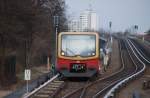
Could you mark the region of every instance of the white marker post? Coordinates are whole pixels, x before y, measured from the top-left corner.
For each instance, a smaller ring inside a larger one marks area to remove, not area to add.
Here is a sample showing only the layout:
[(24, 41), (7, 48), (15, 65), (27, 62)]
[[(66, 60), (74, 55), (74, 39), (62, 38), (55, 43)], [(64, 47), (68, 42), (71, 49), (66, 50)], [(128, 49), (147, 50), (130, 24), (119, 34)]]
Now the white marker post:
[(144, 36), (143, 34), (142, 41), (144, 42), (145, 41)]
[(25, 69), (25, 76), (24, 74), (25, 77), (24, 78), (27, 82), (26, 86), (27, 94), (29, 92), (28, 83), (29, 80), (31, 80), (31, 70), (29, 69)]

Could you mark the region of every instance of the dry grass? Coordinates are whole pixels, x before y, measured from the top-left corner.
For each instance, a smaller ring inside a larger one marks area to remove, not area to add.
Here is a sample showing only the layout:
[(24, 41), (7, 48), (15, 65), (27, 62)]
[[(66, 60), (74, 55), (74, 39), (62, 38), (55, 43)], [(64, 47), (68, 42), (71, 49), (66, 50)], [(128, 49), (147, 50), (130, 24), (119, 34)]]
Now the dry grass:
[[(4, 88), (1, 90), (0, 91), (0, 98), (1, 98), (7, 95), (13, 91), (14, 91), (18, 88), (22, 87), (26, 82), (24, 79), (24, 72), (20, 72), (22, 73), (17, 74), (17, 83), (8, 87)], [(46, 66), (47, 65), (40, 65), (42, 66), (34, 67), (31, 69), (31, 81), (30, 82), (33, 80), (37, 79), (37, 78), (43, 74), (48, 72)]]

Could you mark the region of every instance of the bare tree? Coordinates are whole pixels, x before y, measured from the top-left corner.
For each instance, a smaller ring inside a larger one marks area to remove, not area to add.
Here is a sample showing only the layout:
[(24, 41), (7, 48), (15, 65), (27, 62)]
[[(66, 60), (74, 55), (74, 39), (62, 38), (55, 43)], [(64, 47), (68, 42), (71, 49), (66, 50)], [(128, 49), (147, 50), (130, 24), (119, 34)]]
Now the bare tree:
[[(53, 55), (55, 40), (55, 36), (53, 24), (53, 16), (57, 15), (61, 16), (60, 25), (60, 29), (58, 30), (63, 30), (66, 28), (64, 24), (66, 20), (65, 15), (65, 2), (62, 0), (0, 0), (0, 75), (1, 81), (0, 79), (0, 84), (4, 83), (7, 79), (7, 75), (5, 75), (4, 69), (7, 69), (5, 65), (5, 63), (7, 56), (11, 54), (13, 52), (17, 58), (17, 63), (16, 70), (17, 72), (22, 71), (26, 66), (28, 62), (29, 64), (27, 65), (35, 65), (33, 64), (39, 65), (40, 63), (41, 57), (44, 55), (49, 55), (49, 54)], [(31, 59), (26, 62), (25, 58)], [(28, 54), (28, 57), (24, 56)]]

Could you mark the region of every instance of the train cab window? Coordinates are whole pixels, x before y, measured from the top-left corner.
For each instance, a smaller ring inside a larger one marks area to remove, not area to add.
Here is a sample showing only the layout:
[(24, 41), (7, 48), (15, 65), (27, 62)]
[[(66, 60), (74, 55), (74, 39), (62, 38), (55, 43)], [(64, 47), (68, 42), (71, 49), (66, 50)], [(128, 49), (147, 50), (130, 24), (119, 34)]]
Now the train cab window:
[(61, 51), (61, 55), (66, 56), (70, 56), (68, 57), (73, 56), (78, 56), (85, 57), (89, 56), (87, 57), (95, 56), (96, 54), (96, 36), (94, 35), (62, 35)]

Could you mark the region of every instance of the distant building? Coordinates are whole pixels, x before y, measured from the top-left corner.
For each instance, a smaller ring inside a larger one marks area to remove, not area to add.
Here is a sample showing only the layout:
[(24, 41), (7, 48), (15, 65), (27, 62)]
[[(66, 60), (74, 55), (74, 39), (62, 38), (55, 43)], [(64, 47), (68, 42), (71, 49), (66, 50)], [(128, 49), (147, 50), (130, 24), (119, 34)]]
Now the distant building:
[(91, 10), (85, 10), (87, 11), (83, 11), (80, 15), (79, 20), (75, 19), (74, 19), (69, 23), (68, 28), (69, 26), (69, 31), (97, 31), (98, 29), (98, 17), (96, 13), (97, 12), (95, 12)]
[(88, 10), (85, 11), (80, 14), (80, 28), (81, 26), (80, 30), (83, 31), (97, 31), (98, 29), (98, 17), (96, 13), (96, 12)]
[(68, 28), (69, 26), (69, 31), (73, 31), (71, 32), (76, 31), (80, 31), (80, 24), (78, 20), (76, 19), (74, 19), (69, 23)]
[(80, 16), (80, 31), (88, 31), (89, 27), (88, 29), (89, 25), (89, 11), (85, 11), (81, 13)]
[(90, 27), (89, 25), (90, 30), (97, 31), (98, 29), (98, 20), (99, 22), (98, 17), (96, 13), (97, 12), (91, 12), (90, 15), (90, 24), (89, 22)]

